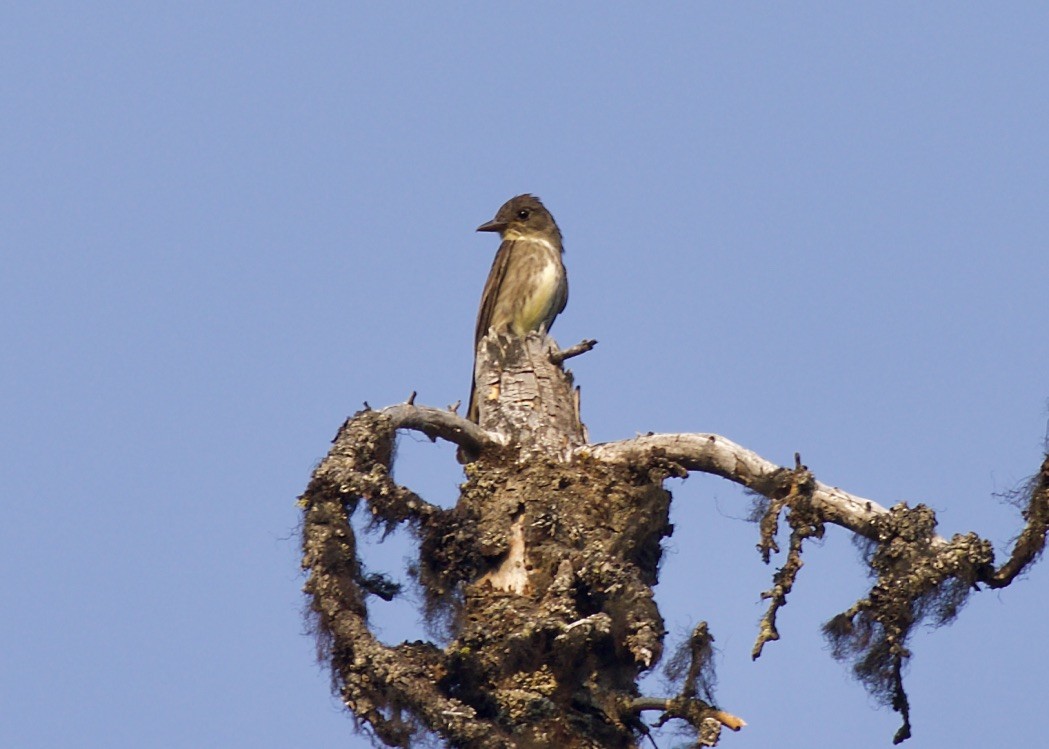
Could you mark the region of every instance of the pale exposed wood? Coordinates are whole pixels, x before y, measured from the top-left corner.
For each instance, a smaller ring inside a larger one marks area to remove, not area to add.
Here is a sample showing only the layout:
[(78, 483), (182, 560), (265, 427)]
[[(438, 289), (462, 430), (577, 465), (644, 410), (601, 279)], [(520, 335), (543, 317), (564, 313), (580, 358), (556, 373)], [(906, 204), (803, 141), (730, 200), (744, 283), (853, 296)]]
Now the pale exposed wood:
[[(774, 463), (720, 435), (704, 433), (684, 433), (680, 434), (652, 434), (621, 441), (585, 446), (576, 451), (578, 456), (588, 456), (604, 461), (640, 465), (659, 459), (670, 461), (688, 470), (714, 474), (758, 491), (775, 475), (787, 469)], [(888, 513), (888, 509), (874, 501), (848, 493), (838, 488), (817, 482), (813, 500), (829, 521), (869, 537), (874, 533), (871, 524), (876, 517)]]
[(529, 580), (529, 564), (527, 552), (527, 547), (523, 531), (524, 514), (519, 514), (510, 527), (509, 540), (509, 549), (504, 560), (499, 566), (485, 574), (481, 581), (490, 583), (496, 590), (523, 595), (531, 593), (531, 586)]
[[(562, 390), (558, 397), (567, 397), (569, 405), (564, 412), (575, 417), (573, 433), (567, 437), (557, 430), (543, 442), (537, 442), (544, 453), (562, 460), (587, 456), (607, 462), (642, 465), (659, 458), (680, 465), (683, 469), (717, 475), (761, 493), (763, 486), (777, 474), (787, 469), (720, 435), (709, 433), (669, 433), (644, 435), (628, 440), (590, 445), (584, 444), (585, 428), (578, 419), (578, 393), (566, 388), (567, 381), (556, 381), (550, 371), (558, 368), (541, 364), (534, 371), (524, 368), (503, 380), (511, 383), (501, 398), (509, 399), (519, 418), (513, 424), (528, 424), (540, 417), (532, 412), (540, 392)], [(449, 411), (404, 403), (382, 409), (382, 413), (393, 419), (395, 428), (419, 431), (433, 438), (440, 437), (464, 447), (479, 449), (507, 444), (514, 437), (496, 429), (485, 429)], [(877, 502), (817, 481), (813, 499), (828, 521), (868, 537), (874, 537), (872, 520), (889, 512), (887, 508)], [(482, 424), (486, 415), (486, 406), (482, 405)], [(533, 357), (529, 367), (542, 360)], [(940, 543), (944, 539), (937, 537), (933, 543)]]
[(487, 431), (470, 421), (458, 415), (453, 411), (424, 406), (416, 406), (409, 402), (382, 408), (380, 413), (390, 418), (394, 429), (408, 429), (426, 434), (432, 440), (439, 437), (465, 448), (478, 449), (504, 444), (505, 440), (501, 435)]
[(574, 449), (586, 443), (583, 427), (577, 418), (571, 376), (551, 360), (551, 354), (557, 350), (556, 343), (543, 334), (530, 334), (524, 337), (507, 336), (491, 333), (479, 343), (475, 363), (475, 380), (477, 384), (480, 426), (487, 431), (500, 435), (509, 443), (520, 445), (522, 456), (543, 455), (565, 461)]
[[(543, 359), (532, 357), (530, 367), (539, 361), (538, 372), (523, 368), (510, 377), (501, 378), (511, 382), (502, 399), (509, 399), (518, 418), (509, 426), (538, 420), (538, 415), (533, 413), (540, 391), (553, 391), (562, 387), (561, 395), (570, 405), (562, 412), (576, 417), (573, 432), (568, 438), (559, 432), (541, 443), (544, 452), (562, 460), (587, 456), (607, 462), (640, 465), (659, 459), (675, 463), (687, 470), (714, 474), (761, 492), (762, 485), (778, 473), (787, 469), (720, 435), (708, 433), (673, 433), (645, 435), (627, 440), (589, 445), (583, 443), (585, 427), (578, 421), (578, 395), (566, 386), (568, 381), (556, 381), (550, 370), (558, 369), (552, 365), (543, 366)], [(506, 444), (514, 438), (503, 431), (485, 429), (449, 411), (404, 403), (382, 409), (382, 413), (393, 419), (395, 428), (419, 431), (433, 438), (440, 437), (464, 447), (479, 449)], [(813, 498), (829, 521), (866, 536), (872, 536), (871, 521), (888, 512), (887, 508), (873, 500), (858, 496), (818, 481)], [(482, 404), (482, 424), (490, 409)]]

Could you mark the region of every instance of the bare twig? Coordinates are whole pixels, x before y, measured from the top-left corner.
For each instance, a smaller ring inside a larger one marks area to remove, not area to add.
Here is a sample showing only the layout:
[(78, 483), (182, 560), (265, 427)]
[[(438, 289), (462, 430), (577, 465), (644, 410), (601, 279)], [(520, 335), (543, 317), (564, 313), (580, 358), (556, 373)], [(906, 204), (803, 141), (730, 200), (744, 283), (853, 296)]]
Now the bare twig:
[(550, 361), (555, 365), (563, 363), (566, 360), (590, 351), (595, 347), (598, 341), (594, 339), (584, 339), (583, 341), (568, 348), (550, 352)]

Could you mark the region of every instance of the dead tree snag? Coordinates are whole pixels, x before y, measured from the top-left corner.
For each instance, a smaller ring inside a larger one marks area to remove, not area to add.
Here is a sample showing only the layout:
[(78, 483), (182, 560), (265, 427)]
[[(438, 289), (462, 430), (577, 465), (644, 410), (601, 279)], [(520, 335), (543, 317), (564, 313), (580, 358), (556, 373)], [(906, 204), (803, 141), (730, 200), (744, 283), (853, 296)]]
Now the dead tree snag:
[[(304, 513), (302, 539), (309, 615), (341, 698), (356, 718), (384, 745), (409, 747), (423, 732), (436, 735), (453, 748), (551, 747), (634, 748), (646, 731), (645, 713), (657, 712), (655, 725), (678, 719), (691, 729), (697, 745), (714, 746), (724, 725), (736, 731), (744, 722), (714, 705), (709, 656), (712, 637), (702, 623), (671, 660), (668, 672), (680, 687), (677, 696), (641, 696), (637, 678), (662, 660), (666, 630), (653, 598), (671, 498), (664, 479), (702, 470), (737, 482), (761, 497), (759, 550), (767, 563), (776, 552), (780, 517), (791, 527), (786, 562), (774, 576), (754, 653), (778, 637), (775, 618), (798, 578), (803, 542), (833, 523), (869, 540), (869, 573), (876, 579), (868, 595), (825, 627), (839, 657), (853, 659), (856, 677), (904, 716), (897, 741), (909, 735), (909, 710), (901, 678), (909, 634), (922, 618), (946, 623), (977, 586), (1005, 587), (1042, 552), (1049, 520), (1049, 458), (1031, 483), (1023, 510), (1027, 522), (1010, 560), (996, 568), (990, 544), (974, 534), (945, 539), (935, 535), (935, 517), (929, 508), (900, 505), (890, 509), (819, 482), (797, 457), (793, 468), (781, 467), (716, 434), (651, 435), (591, 446), (579, 417), (578, 392), (562, 364), (566, 357), (593, 347), (589, 341), (560, 353), (545, 335), (522, 338), (491, 335), (480, 344), (476, 365), (479, 425), (446, 411), (407, 403), (358, 413), (343, 425), (300, 500)], [(449, 621), (448, 641), (383, 645), (367, 627), (367, 598), (396, 596), (397, 588), (385, 576), (365, 573), (348, 517), (363, 500), (377, 525), (411, 527), (420, 549), (413, 571), (430, 615)], [(396, 433), (406, 428), (459, 445), (467, 478), (455, 507), (443, 510), (392, 480)]]

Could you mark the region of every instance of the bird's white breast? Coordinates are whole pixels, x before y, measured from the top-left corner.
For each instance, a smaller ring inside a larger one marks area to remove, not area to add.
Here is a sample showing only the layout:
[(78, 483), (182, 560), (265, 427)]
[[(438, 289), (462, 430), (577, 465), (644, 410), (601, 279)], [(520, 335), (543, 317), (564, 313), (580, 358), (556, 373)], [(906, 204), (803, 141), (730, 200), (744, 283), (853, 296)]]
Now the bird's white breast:
[(541, 244), (550, 252), (544, 262), (533, 277), (532, 286), (522, 306), (520, 315), (515, 322), (522, 329), (520, 333), (539, 329), (540, 325), (549, 325), (551, 314), (556, 314), (554, 307), (564, 281), (564, 272), (559, 253), (552, 243), (545, 240), (540, 242), (533, 238), (529, 241)]

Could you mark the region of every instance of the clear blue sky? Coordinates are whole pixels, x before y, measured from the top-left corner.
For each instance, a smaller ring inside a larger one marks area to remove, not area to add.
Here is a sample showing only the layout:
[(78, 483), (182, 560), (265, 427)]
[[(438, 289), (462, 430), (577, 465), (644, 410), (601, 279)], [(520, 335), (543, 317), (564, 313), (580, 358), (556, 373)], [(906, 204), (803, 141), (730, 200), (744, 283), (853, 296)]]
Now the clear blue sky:
[[(367, 747), (332, 697), (303, 629), (294, 501), (341, 421), (364, 402), (386, 406), (417, 390), (419, 403), (442, 406), (467, 397), (474, 316), (496, 239), (472, 233), (508, 197), (527, 190), (543, 197), (564, 230), (572, 299), (553, 331), (563, 345), (594, 336), (599, 348), (573, 363), (593, 440), (613, 440), (648, 431), (716, 431), (784, 464), (798, 451), (820, 479), (885, 503), (926, 501), (939, 511), (944, 534), (975, 530), (1003, 546), (1020, 526), (1016, 512), (993, 498), (1034, 471), (1041, 459), (1049, 393), (1049, 138), (1049, 9), (1038, 3), (698, 4), (628, 9), (614, 5), (500, 4), (45, 3), (8, 3), (0, 13), (0, 330), (0, 472), (3, 605), (0, 609), (0, 746), (16, 748)], [(813, 547), (781, 624), (782, 638), (755, 664), (748, 657), (772, 571), (761, 564), (742, 495), (725, 481), (697, 476), (674, 484), (674, 524), (658, 598), (675, 633), (705, 618), (718, 639), (721, 704), (751, 724), (724, 747), (887, 746), (897, 726), (824, 650), (818, 625), (864, 593), (867, 580), (844, 531)], [(952, 628), (917, 635), (909, 679), (916, 748), (1039, 745), (1044, 739), (1048, 567), (1003, 592), (978, 594)], [(453, 502), (461, 475), (449, 448), (404, 438), (398, 476), (434, 502)], [(374, 618), (388, 640), (424, 636), (409, 605), (375, 606)], [(371, 558), (401, 579), (408, 548), (400, 539)]]

